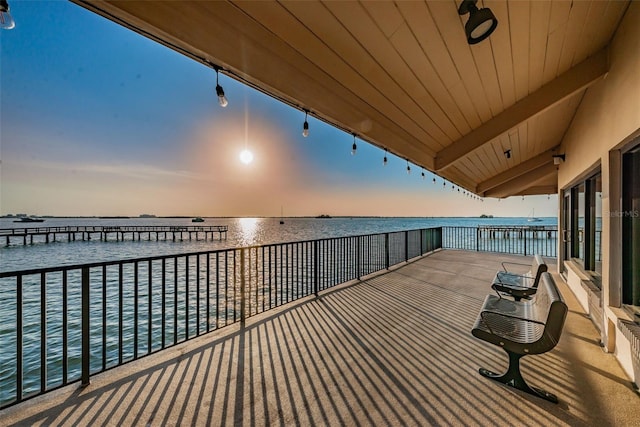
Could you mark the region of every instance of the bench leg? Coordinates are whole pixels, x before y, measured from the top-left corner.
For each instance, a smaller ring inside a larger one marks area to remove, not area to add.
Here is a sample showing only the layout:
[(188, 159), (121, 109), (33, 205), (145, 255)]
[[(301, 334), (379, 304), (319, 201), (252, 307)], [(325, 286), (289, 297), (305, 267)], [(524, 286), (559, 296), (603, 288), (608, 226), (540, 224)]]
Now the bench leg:
[(503, 374), (498, 374), (483, 368), (478, 369), (481, 375), (499, 382), (525, 392), (557, 404), (559, 399), (553, 394), (545, 391), (528, 385), (522, 376), (520, 370), (520, 360), (524, 355), (514, 353), (507, 351), (509, 358), (509, 366), (507, 371)]

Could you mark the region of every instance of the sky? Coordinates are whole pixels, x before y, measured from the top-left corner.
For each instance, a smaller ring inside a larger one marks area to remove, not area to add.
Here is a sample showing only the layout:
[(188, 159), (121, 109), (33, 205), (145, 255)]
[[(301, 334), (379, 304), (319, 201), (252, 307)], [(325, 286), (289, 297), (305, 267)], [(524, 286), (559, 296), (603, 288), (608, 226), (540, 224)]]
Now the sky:
[[(482, 214), (498, 216), (557, 216), (557, 195), (475, 200), (462, 194), (428, 172), (422, 179), (420, 167), (411, 164), (411, 174), (407, 174), (407, 161), (388, 154), (388, 165), (383, 166), (384, 151), (357, 139), (357, 154), (350, 154), (354, 137), (309, 116), (310, 137), (301, 136), (305, 114), (221, 74), (220, 81), (229, 100), (228, 108), (219, 107), (215, 93), (215, 71), (67, 1), (14, 1), (9, 2), (16, 26), (12, 31), (0, 30), (0, 215), (17, 214), (68, 216), (137, 216), (144, 213), (162, 216), (313, 216), (323, 214), (337, 216), (478, 216)], [(254, 154), (253, 162), (243, 165), (238, 155), (246, 148)]]

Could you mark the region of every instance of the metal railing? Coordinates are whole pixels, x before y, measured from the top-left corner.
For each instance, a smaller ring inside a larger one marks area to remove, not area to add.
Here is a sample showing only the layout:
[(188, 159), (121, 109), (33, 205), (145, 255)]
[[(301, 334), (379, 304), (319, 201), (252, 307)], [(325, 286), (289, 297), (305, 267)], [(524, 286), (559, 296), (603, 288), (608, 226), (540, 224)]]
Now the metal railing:
[(12, 405), (26, 399), (77, 381), (88, 384), (91, 376), (295, 300), (390, 267), (442, 247), (442, 227), (361, 236), (345, 237), (107, 262), (0, 273), (0, 408)]
[(489, 226), (481, 227), (443, 227), (443, 248), (513, 254), (526, 256), (536, 254), (546, 257), (557, 257), (558, 237), (557, 227), (551, 226)]

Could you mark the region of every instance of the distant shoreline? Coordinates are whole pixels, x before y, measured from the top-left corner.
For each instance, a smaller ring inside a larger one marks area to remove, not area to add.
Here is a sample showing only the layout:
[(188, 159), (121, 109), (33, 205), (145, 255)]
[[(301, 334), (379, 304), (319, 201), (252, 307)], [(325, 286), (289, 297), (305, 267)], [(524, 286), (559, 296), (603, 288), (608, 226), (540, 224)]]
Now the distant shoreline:
[[(476, 215), (472, 216), (383, 216), (367, 215), (363, 216), (353, 215), (333, 215), (329, 218), (320, 218), (323, 219), (336, 219), (355, 218), (359, 219), (370, 218), (395, 218), (418, 219), (466, 218), (490, 219), (511, 218), (526, 218), (526, 216), (500, 216), (484, 217)], [(42, 215), (32, 215), (39, 218), (54, 219), (134, 219), (138, 220), (169, 219), (189, 219), (195, 217), (199, 215), (188, 216), (148, 216), (144, 217), (136, 216), (64, 216)], [(279, 216), (199, 216), (203, 218), (218, 218), (222, 219), (243, 218), (254, 218), (277, 219), (282, 218)], [(285, 216), (285, 218), (315, 219), (319, 217), (315, 215), (310, 215), (306, 216)], [(15, 215), (2, 215), (0, 218), (11, 219), (20, 218)], [(540, 216), (537, 218), (558, 218), (555, 216)]]

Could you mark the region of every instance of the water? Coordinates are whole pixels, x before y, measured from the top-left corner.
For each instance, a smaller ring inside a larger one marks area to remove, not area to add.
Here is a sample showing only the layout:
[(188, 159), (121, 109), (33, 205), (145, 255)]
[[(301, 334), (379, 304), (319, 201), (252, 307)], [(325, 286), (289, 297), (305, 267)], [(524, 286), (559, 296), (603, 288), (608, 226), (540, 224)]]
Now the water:
[[(120, 349), (124, 361), (160, 349), (163, 333), (168, 343), (196, 335), (198, 327), (206, 329), (207, 322), (219, 322), (221, 326), (234, 319), (238, 311), (238, 259), (221, 259), (212, 271), (223, 272), (224, 278), (216, 279), (211, 301), (197, 298), (201, 283), (193, 283), (196, 276), (213, 280), (204, 266), (205, 257), (198, 266), (194, 256), (182, 265), (168, 263), (165, 280), (161, 274), (163, 261), (124, 264), (122, 286), (120, 290), (118, 265), (106, 268), (105, 288), (102, 287), (101, 271), (91, 271), (91, 371), (100, 371), (105, 351), (105, 366), (117, 365)], [(61, 241), (45, 244), (43, 240), (25, 246), (18, 242), (0, 249), (1, 271), (11, 271), (205, 251), (335, 237), (362, 235), (443, 226), (475, 227), (479, 225), (502, 226), (531, 225), (526, 218), (349, 218), (284, 218), (284, 224), (277, 218), (207, 218), (206, 222), (196, 225), (228, 225), (227, 240), (141, 241)], [(66, 368), (68, 381), (79, 379), (81, 354), (80, 313), (80, 270), (69, 271), (67, 299), (67, 365), (63, 366), (63, 306), (62, 273), (47, 274), (45, 284), (46, 334), (41, 331), (41, 305), (43, 301), (39, 275), (23, 276), (23, 383), (25, 394), (36, 393), (41, 389), (41, 354), (43, 339), (46, 350), (47, 371), (45, 389), (61, 385)], [(10, 279), (0, 279), (0, 407), (15, 400), (16, 390), (17, 311), (15, 282)], [(267, 259), (257, 260), (259, 251), (255, 251), (255, 267), (248, 292), (250, 301), (256, 301), (252, 313), (257, 313), (256, 305), (266, 303), (267, 307), (280, 304), (300, 296), (299, 282), (307, 282), (307, 295), (309, 278), (302, 265), (295, 265), (294, 256), (288, 254), (273, 263), (277, 278), (273, 296), (272, 283), (261, 269)], [(66, 226), (193, 225), (189, 219), (77, 219), (51, 218), (36, 226)], [(0, 228), (22, 228), (26, 225), (4, 218), (0, 222)], [(534, 225), (556, 225), (556, 218), (546, 218)], [(210, 310), (209, 316), (193, 316), (198, 308), (202, 314)], [(164, 291), (166, 305), (163, 316), (162, 303)], [(119, 292), (122, 292), (121, 310)]]
[(526, 217), (492, 218), (340, 218), (284, 218), (284, 224), (280, 224), (280, 218), (206, 218), (205, 223), (192, 223), (189, 218), (176, 219), (168, 218), (95, 219), (49, 218), (43, 223), (31, 225), (22, 223), (15, 223), (9, 218), (0, 218), (0, 228), (48, 227), (61, 226), (124, 226), (128, 225), (155, 226), (227, 225), (229, 229), (226, 240), (146, 241), (102, 242), (98, 240), (69, 242), (61, 241), (50, 243), (37, 242), (32, 245), (13, 244), (8, 247), (4, 246), (0, 249), (0, 271), (10, 271), (145, 257), (258, 245), (387, 232), (444, 226), (458, 226), (475, 227), (479, 225), (509, 226), (514, 225), (557, 225), (557, 218), (542, 218), (541, 222), (528, 223)]

